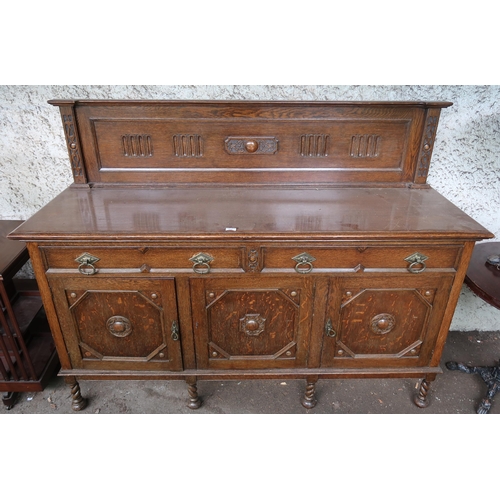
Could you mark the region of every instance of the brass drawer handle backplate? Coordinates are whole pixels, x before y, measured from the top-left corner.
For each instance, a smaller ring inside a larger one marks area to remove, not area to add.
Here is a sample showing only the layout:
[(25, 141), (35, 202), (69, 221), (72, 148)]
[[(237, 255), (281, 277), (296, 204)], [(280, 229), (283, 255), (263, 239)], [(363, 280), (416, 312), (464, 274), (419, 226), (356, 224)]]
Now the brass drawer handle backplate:
[[(425, 262), (428, 258), (428, 257), (418, 252), (417, 252), (403, 259), (411, 264), (407, 268), (408, 271), (415, 274), (423, 272), (426, 268)], [(415, 267), (420, 266), (422, 267)]]
[(313, 263), (316, 259), (306, 252), (304, 252), (291, 259), (297, 262), (295, 269), (298, 273), (305, 274), (311, 272), (313, 268), (312, 261)]
[(211, 270), (210, 263), (215, 259), (207, 254), (199, 253), (188, 259), (193, 262), (193, 271), (199, 274), (208, 274)]
[(232, 136), (225, 139), (225, 151), (229, 154), (258, 155), (265, 154), (263, 155), (276, 154), (278, 150), (278, 140), (274, 137), (236, 137)]
[(81, 274), (88, 275), (92, 275), (99, 271), (95, 268), (94, 264), (100, 260), (100, 259), (86, 252), (74, 260), (79, 263), (78, 270)]

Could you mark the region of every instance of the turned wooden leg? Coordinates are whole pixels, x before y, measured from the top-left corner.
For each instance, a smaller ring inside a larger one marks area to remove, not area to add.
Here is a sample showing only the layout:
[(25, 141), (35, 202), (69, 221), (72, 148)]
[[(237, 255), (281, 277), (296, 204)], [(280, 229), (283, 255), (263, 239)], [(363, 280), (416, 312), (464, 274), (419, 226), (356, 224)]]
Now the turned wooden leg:
[(188, 408), (193, 409), (197, 409), (201, 406), (202, 402), (198, 395), (197, 385), (196, 382), (196, 378), (188, 378), (186, 381), (187, 385), (188, 383), (189, 402), (187, 405)]
[(72, 399), (72, 410), (76, 411), (80, 411), (84, 409), (87, 405), (87, 400), (81, 396), (80, 387), (75, 377), (65, 377), (65, 381), (70, 387)]
[(427, 398), (428, 392), (430, 385), (430, 381), (424, 378), (421, 383), (419, 388), (419, 392), (414, 396), (414, 401), (415, 405), (421, 408), (425, 408), (429, 406), (429, 401)]
[(317, 401), (315, 398), (315, 385), (318, 379), (316, 378), (314, 379), (307, 379), (307, 383), (306, 388), (303, 399), (302, 399), (301, 403), (306, 409), (310, 409), (316, 407)]
[(2, 401), (6, 407), (7, 411), (13, 408), (14, 406), (15, 400), (18, 394), (19, 393), (13, 392), (8, 392), (8, 393), (3, 394)]

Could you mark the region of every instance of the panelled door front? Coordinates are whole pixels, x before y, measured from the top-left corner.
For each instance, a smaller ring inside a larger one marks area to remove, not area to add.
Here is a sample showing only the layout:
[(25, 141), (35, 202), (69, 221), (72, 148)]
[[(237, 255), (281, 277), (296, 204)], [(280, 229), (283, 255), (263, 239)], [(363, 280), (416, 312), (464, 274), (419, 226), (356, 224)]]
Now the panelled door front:
[(325, 320), (321, 366), (326, 367), (383, 367), (426, 366), (432, 353), (432, 347), (439, 330), (453, 279), (453, 275), (400, 276), (337, 278), (331, 279), (327, 312)]
[(106, 370), (120, 369), (141, 370), (182, 370), (181, 347), (174, 278), (151, 280), (152, 279), (102, 278), (95, 276), (85, 278), (49, 278), (50, 283), (61, 326), (65, 332), (68, 351), (74, 368)]
[(305, 278), (266, 278), (260, 277), (256, 279), (220, 278), (199, 279), (194, 278), (190, 280), (193, 309), (193, 323), (198, 367), (202, 369), (256, 369), (298, 367), (306, 366), (311, 321), (312, 281)]

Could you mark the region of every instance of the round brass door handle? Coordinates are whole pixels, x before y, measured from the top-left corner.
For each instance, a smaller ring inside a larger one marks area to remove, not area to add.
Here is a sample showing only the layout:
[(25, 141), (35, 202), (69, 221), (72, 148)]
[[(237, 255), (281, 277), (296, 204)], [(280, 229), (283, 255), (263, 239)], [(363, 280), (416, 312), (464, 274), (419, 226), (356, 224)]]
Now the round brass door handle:
[(392, 331), (396, 324), (396, 318), (392, 314), (386, 313), (382, 313), (375, 316), (371, 319), (370, 325), (373, 332), (380, 335), (384, 335)]
[(121, 316), (112, 316), (107, 320), (106, 325), (109, 333), (117, 337), (122, 338), (128, 336), (132, 331), (132, 326), (130, 321), (128, 318)]
[(256, 152), (258, 149), (258, 142), (254, 140), (249, 140), (245, 141), (245, 149), (248, 151), (246, 152), (252, 153)]

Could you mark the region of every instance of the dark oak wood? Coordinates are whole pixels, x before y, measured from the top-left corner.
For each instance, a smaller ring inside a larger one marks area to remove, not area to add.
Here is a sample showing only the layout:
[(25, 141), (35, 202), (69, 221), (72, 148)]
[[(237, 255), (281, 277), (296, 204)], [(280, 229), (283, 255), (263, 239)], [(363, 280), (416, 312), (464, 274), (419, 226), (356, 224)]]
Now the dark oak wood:
[(286, 188), (232, 188), (215, 186), (203, 188), (157, 188), (153, 187), (131, 187), (127, 189), (97, 188), (88, 190), (68, 188), (17, 229), (13, 237), (25, 240), (79, 243), (112, 241), (115, 246), (119, 241), (138, 242), (137, 248), (150, 247), (153, 242), (174, 242), (179, 246), (189, 238), (199, 244), (203, 240), (229, 242), (257, 241), (261, 238), (268, 238), (268, 244), (282, 240), (309, 241), (323, 240), (340, 242), (344, 245), (353, 240), (387, 240), (403, 243), (409, 238), (434, 241), (439, 240), (448, 245), (462, 245), (451, 238), (474, 240), (489, 237), (490, 233), (441, 195), (431, 188), (417, 190), (392, 188), (320, 188), (316, 189)]
[(8, 393), (1, 399), (8, 409), (13, 407), (18, 392), (32, 392), (42, 391), (57, 368), (58, 359), (42, 305), (42, 301), (34, 280), (18, 280), (14, 278), (16, 274), (30, 258), (24, 242), (7, 240), (7, 235), (24, 221), (18, 220), (1, 220), (0, 225), (0, 390)]
[(29, 259), (29, 254), (25, 243), (18, 241), (14, 241), (7, 238), (8, 234), (18, 227), (24, 221), (20, 220), (0, 220), (0, 280), (1, 280), (10, 300), (14, 298), (16, 292), (13, 280), (15, 275)]
[(9, 236), (27, 243), (65, 376), (72, 391), (75, 410), (84, 407), (77, 379), (184, 379), (188, 386), (189, 408), (199, 408), (198, 380), (250, 378), (303, 378), (306, 382), (302, 405), (309, 409), (316, 405), (315, 384), (319, 378), (423, 377), (415, 404), (425, 406), (429, 384), (440, 371), (440, 358), (475, 241), (494, 236), (426, 183), (440, 112), (452, 103), (420, 102), (95, 101), (50, 101), (60, 108), (75, 182)]

